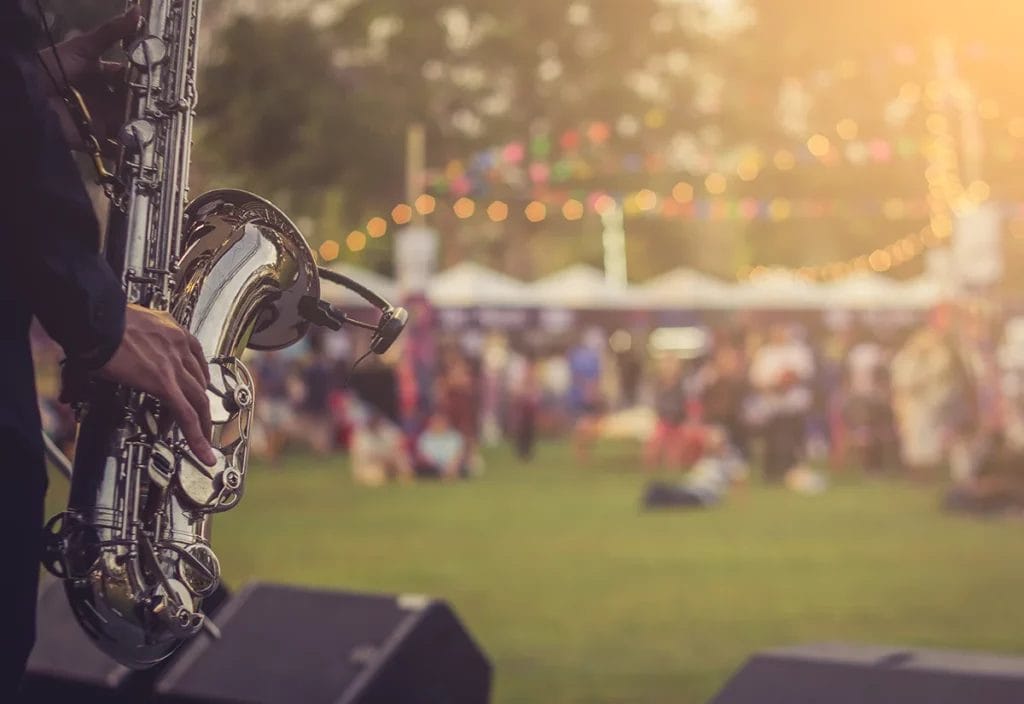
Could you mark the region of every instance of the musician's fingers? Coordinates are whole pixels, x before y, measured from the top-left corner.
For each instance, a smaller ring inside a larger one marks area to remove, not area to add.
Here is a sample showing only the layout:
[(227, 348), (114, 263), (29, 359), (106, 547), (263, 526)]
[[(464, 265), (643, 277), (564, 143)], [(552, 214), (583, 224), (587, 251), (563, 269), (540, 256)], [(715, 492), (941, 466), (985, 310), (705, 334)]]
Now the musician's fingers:
[(114, 77), (119, 77), (127, 68), (127, 63), (119, 61), (100, 60), (100, 72), (105, 76), (109, 78)]
[(209, 365), (203, 349), (198, 340), (190, 334), (188, 336), (188, 343), (191, 356), (197, 363), (202, 372), (202, 379), (206, 385), (209, 385), (211, 377), (210, 376)]
[(141, 10), (139, 6), (134, 6), (123, 14), (112, 19), (86, 33), (84, 39), (90, 49), (94, 52), (93, 56), (99, 56), (117, 42), (134, 36), (138, 31), (141, 25)]
[(209, 404), (209, 399), (206, 393), (206, 387), (201, 378), (196, 378), (192, 372), (183, 368), (179, 377), (179, 384), (186, 398), (198, 416), (203, 437), (209, 439), (211, 432), (211, 414)]
[(168, 389), (165, 400), (169, 405), (187, 443), (199, 459), (209, 466), (216, 465), (216, 459), (212, 448), (203, 431), (199, 415), (177, 384), (172, 384)]

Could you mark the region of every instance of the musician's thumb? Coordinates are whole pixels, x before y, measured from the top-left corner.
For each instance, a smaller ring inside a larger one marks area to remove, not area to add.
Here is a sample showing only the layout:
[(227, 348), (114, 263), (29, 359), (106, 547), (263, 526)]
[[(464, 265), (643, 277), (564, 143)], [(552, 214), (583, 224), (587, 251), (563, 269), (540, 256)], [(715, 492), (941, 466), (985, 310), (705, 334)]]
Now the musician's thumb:
[(136, 5), (123, 14), (108, 21), (90, 31), (86, 36), (90, 47), (98, 56), (104, 53), (116, 43), (134, 36), (140, 29), (142, 20), (140, 7)]

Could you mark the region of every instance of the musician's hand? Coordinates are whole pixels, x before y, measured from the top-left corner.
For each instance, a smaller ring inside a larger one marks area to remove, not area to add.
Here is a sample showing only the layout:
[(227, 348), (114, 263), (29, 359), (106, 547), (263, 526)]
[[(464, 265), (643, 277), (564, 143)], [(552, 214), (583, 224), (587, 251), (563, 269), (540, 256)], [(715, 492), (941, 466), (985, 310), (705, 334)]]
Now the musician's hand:
[[(140, 26), (141, 12), (137, 5), (126, 13), (110, 20), (88, 32), (80, 34), (57, 45), (55, 50), (61, 60), (59, 66), (52, 48), (40, 51), (40, 57), (48, 72), (60, 83), (63, 79), (60, 69), (62, 65), (69, 83), (81, 94), (91, 116), (96, 134), (102, 143), (115, 134), (122, 120), (125, 102), (125, 86), (121, 78), (125, 69), (121, 63), (102, 60), (103, 54), (117, 43), (136, 34)], [(82, 142), (74, 123), (67, 114), (61, 95), (54, 94), (51, 100), (61, 119), (62, 127), (70, 145), (81, 149)]]
[(200, 460), (211, 466), (217, 462), (208, 438), (211, 426), (210, 410), (206, 390), (210, 380), (208, 366), (201, 346), (193, 336), (179, 326), (169, 314), (129, 304), (127, 311), (125, 332), (119, 348), (108, 362), (97, 374), (101, 377), (150, 394), (162, 401), (174, 416), (189, 446)]

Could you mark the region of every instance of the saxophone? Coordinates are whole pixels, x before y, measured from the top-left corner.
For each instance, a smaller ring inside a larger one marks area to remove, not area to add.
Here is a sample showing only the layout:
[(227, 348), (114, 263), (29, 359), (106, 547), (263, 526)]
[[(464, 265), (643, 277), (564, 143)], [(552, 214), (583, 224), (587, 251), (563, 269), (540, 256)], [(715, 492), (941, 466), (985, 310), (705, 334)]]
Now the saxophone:
[(142, 3), (143, 29), (127, 50), (129, 102), (116, 166), (105, 252), (122, 279), (129, 302), (168, 312), (200, 341), (209, 364), (211, 381), (207, 392), (213, 424), (211, 440), (218, 462), (209, 468), (194, 457), (155, 399), (129, 388), (94, 381), (79, 408), (79, 426), (68, 507), (47, 523), (44, 565), (63, 581), (70, 604), (81, 626), (103, 651), (128, 667), (139, 669), (157, 664), (205, 627), (215, 632), (200, 607), (219, 585), (220, 565), (210, 545), (210, 516), (237, 506), (244, 490), (254, 398), (252, 378), (239, 358), (245, 347), (276, 350), (302, 338), (316, 309), (320, 289), (318, 269), (306, 241), (288, 218), (267, 200), (238, 190), (215, 190), (188, 202), (187, 189), (196, 89), (196, 63), (200, 0), (148, 0)]

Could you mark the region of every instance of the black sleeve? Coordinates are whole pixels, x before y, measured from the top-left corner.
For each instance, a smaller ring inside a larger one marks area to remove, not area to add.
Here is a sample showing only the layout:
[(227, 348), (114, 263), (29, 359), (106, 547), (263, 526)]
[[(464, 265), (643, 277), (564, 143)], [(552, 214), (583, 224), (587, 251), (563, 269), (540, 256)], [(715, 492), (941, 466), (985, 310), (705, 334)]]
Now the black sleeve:
[(92, 206), (61, 130), (56, 114), (50, 109), (42, 81), (46, 79), (32, 50), (26, 51), (0, 42), (0, 163), (5, 172), (0, 192), (0, 232), (5, 250), (4, 275), (53, 339), (63, 347), (65, 354), (92, 369), (103, 365), (118, 348), (124, 330), (125, 298), (120, 282), (98, 251), (99, 232)]

